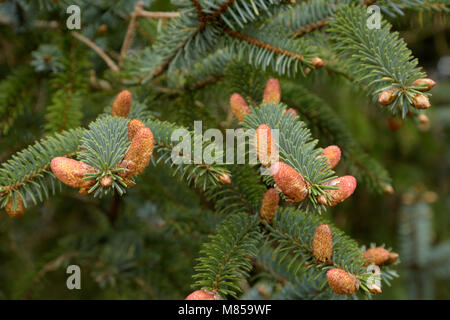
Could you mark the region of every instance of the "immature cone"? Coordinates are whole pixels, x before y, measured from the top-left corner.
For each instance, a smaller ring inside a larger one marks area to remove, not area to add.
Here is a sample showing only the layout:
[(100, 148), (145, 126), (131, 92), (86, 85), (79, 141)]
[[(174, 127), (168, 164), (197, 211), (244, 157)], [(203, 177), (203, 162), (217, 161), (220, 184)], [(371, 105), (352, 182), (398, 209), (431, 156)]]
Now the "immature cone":
[(333, 169), (337, 165), (340, 160), (341, 156), (341, 151), (339, 147), (335, 145), (332, 145), (325, 148), (320, 156), (325, 156), (327, 159), (330, 165), (330, 168)]
[(242, 96), (237, 93), (234, 93), (230, 98), (230, 104), (231, 110), (234, 115), (238, 120), (239, 122), (243, 122), (244, 120), (244, 115), (246, 115), (250, 114), (250, 109), (248, 105)]
[(279, 103), (281, 100), (281, 88), (280, 84), (278, 80), (274, 78), (270, 78), (267, 82), (264, 90), (263, 99), (262, 103), (266, 103), (268, 102), (275, 103)]
[(295, 169), (283, 162), (280, 161), (275, 163), (272, 167), (272, 174), (275, 182), (277, 186), (283, 193), (292, 202), (300, 202), (306, 199), (308, 195), (308, 187), (302, 175), (295, 170)]
[(219, 181), (222, 185), (226, 185), (231, 183), (231, 179), (229, 175), (225, 173), (220, 173), (222, 174), (215, 174), (215, 175)]
[(255, 135), (255, 139), (254, 144), (255, 142), (256, 153), (259, 160), (263, 166), (268, 167), (272, 165), (276, 161), (278, 157), (278, 150), (273, 139), (272, 133), (270, 127), (265, 124), (261, 124), (257, 129)]
[(425, 88), (424, 89), (420, 89), (420, 91), (428, 91), (436, 85), (436, 82), (429, 78), (419, 78), (412, 83), (412, 86), (425, 86)]
[(135, 176), (141, 174), (148, 165), (152, 156), (154, 146), (154, 142), (153, 135), (150, 129), (146, 127), (139, 129), (133, 138), (130, 146), (122, 162), (128, 161), (124, 163), (132, 164), (133, 168), (129, 168), (129, 172), (128, 175)]
[(344, 176), (332, 180), (324, 185), (331, 185), (338, 186), (338, 189), (332, 190), (328, 190), (324, 191), (329, 195), (329, 202), (328, 204), (326, 195), (320, 195), (317, 199), (318, 203), (331, 207), (336, 205), (342, 202), (352, 195), (355, 189), (356, 189), (357, 183), (356, 179), (352, 176)]
[(25, 213), (25, 207), (22, 198), (18, 195), (16, 195), (16, 207), (14, 210), (13, 199), (11, 196), (9, 200), (6, 204), (5, 209), (6, 211), (11, 218), (17, 218), (23, 216)]
[(355, 294), (359, 287), (359, 281), (352, 275), (341, 269), (333, 268), (328, 271), (326, 275), (328, 283), (331, 289), (338, 294), (345, 295)]
[(429, 101), (428, 97), (422, 94), (418, 94), (412, 99), (412, 103), (415, 108), (420, 109), (428, 109), (431, 105)]
[(112, 111), (112, 115), (115, 116), (127, 118), (130, 110), (132, 101), (132, 97), (131, 93), (127, 90), (123, 90), (118, 94), (113, 103)]
[(207, 290), (197, 290), (188, 295), (185, 299), (186, 300), (220, 300), (220, 296), (215, 292)]
[(378, 294), (382, 293), (382, 291), (380, 287), (378, 285), (374, 284), (370, 284), (368, 287), (370, 293), (374, 294)]
[(311, 63), (315, 68), (319, 68), (324, 66), (324, 62), (321, 58), (317, 57), (313, 57), (315, 58), (312, 58)]
[(362, 258), (366, 260), (363, 266), (367, 266), (371, 264), (374, 264), (379, 266), (385, 264), (389, 259), (390, 254), (389, 251), (381, 247), (375, 247), (377, 248), (372, 248), (365, 251)]
[(286, 114), (294, 116), (294, 117), (297, 116), (297, 113), (295, 109), (291, 108), (287, 109), (285, 112)]
[(96, 183), (94, 179), (87, 180), (83, 180), (85, 173), (93, 173), (98, 171), (97, 169), (83, 162), (68, 158), (62, 157), (56, 157), (52, 159), (50, 167), (55, 176), (63, 183), (74, 188), (88, 189)]
[(379, 94), (378, 101), (380, 104), (386, 106), (391, 104), (395, 99), (396, 95), (393, 94), (396, 92), (396, 89), (388, 89), (383, 91)]
[(263, 198), (261, 207), (260, 212), (260, 217), (266, 221), (270, 224), (272, 224), (274, 216), (278, 209), (279, 203), (279, 196), (278, 192), (273, 188), (269, 188), (265, 193)]
[(312, 246), (312, 251), (314, 256), (319, 263), (324, 263), (332, 261), (332, 251), (333, 247), (332, 240), (332, 231), (328, 224), (322, 224), (317, 227), (313, 237)]
[(390, 185), (385, 185), (383, 189), (383, 191), (387, 194), (391, 195), (395, 193), (395, 192), (394, 188)]
[(145, 124), (141, 121), (137, 119), (132, 119), (134, 120), (129, 121), (128, 126), (128, 138), (131, 142), (136, 134), (140, 129), (145, 127)]

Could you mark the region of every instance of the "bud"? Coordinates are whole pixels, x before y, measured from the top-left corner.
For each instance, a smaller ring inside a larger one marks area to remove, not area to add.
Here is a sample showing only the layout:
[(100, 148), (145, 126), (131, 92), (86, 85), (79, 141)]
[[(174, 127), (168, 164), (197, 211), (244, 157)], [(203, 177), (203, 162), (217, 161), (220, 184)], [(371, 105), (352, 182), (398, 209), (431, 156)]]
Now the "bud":
[(94, 179), (87, 180), (83, 180), (85, 174), (89, 173), (93, 173), (98, 171), (97, 169), (83, 162), (68, 158), (62, 157), (56, 157), (52, 159), (50, 167), (55, 176), (62, 182), (67, 185), (74, 188), (79, 188), (88, 189), (96, 183)]
[(424, 114), (419, 114), (418, 117), (419, 124), (418, 126), (419, 130), (424, 131), (425, 131), (429, 130), (430, 126), (430, 121), (428, 117)]
[(286, 114), (294, 116), (294, 117), (297, 116), (297, 113), (295, 109), (291, 108), (290, 108), (286, 110), (285, 111)]
[(320, 156), (325, 156), (327, 159), (330, 165), (330, 168), (333, 169), (337, 165), (340, 160), (341, 156), (341, 151), (339, 147), (335, 145), (332, 145), (325, 148)]
[(112, 111), (112, 115), (115, 116), (127, 118), (130, 110), (132, 101), (132, 97), (131, 93), (127, 90), (123, 90), (118, 94), (113, 103)]
[(132, 119), (134, 120), (129, 121), (128, 126), (128, 135), (129, 141), (132, 141), (137, 132), (142, 128), (146, 127), (145, 126), (143, 122), (137, 119)]
[(387, 261), (384, 263), (387, 265), (395, 263), (398, 259), (399, 258), (399, 254), (394, 252), (389, 252), (389, 257)]
[(331, 289), (338, 294), (344, 295), (348, 295), (356, 293), (359, 288), (359, 280), (354, 276), (341, 269), (335, 268), (328, 270), (326, 275), (328, 283)]
[(322, 224), (317, 227), (313, 237), (312, 246), (312, 251), (314, 256), (319, 263), (324, 263), (332, 261), (332, 251), (333, 247), (332, 238), (332, 231), (328, 224)]
[(378, 294), (382, 293), (382, 291), (380, 287), (378, 285), (374, 284), (370, 284), (368, 287), (370, 293), (374, 294)]
[(396, 90), (397, 89), (388, 89), (383, 91), (379, 94), (378, 101), (380, 104), (385, 106), (389, 105), (395, 100), (396, 96), (395, 94)]
[(402, 127), (404, 122), (403, 119), (398, 118), (394, 117), (390, 117), (386, 120), (387, 126), (388, 126), (390, 130), (394, 132), (398, 130)]
[(315, 58), (312, 58), (311, 63), (315, 68), (320, 68), (324, 66), (324, 62), (321, 58), (317, 57), (313, 57)]
[(279, 203), (279, 195), (277, 191), (273, 188), (269, 188), (265, 193), (263, 198), (261, 207), (260, 212), (260, 217), (266, 221), (270, 224), (272, 224), (274, 216), (278, 209)]
[(100, 183), (103, 188), (107, 188), (111, 186), (113, 182), (113, 180), (111, 176), (107, 175), (101, 178)]
[(436, 82), (431, 79), (427, 78), (419, 78), (412, 83), (412, 86), (416, 86), (425, 87), (424, 89), (419, 89), (417, 90), (424, 91), (428, 91), (436, 85)]
[(305, 73), (306, 75), (310, 74), (311, 70), (312, 69), (308, 67), (306, 68), (305, 69)]
[(377, 248), (372, 248), (365, 251), (362, 258), (366, 260), (363, 266), (367, 266), (371, 264), (375, 264), (379, 266), (385, 264), (389, 259), (389, 251), (381, 247), (375, 247)]
[(152, 156), (154, 146), (154, 142), (153, 135), (150, 129), (146, 127), (139, 129), (135, 135), (127, 152), (123, 160), (124, 161), (130, 161), (134, 164), (134, 168), (129, 170), (129, 175), (135, 176), (141, 174), (148, 165)]
[(306, 199), (309, 192), (307, 184), (304, 179), (302, 175), (295, 170), (295, 169), (283, 162), (280, 161), (275, 163), (272, 167), (272, 174), (277, 186), (283, 193), (292, 202), (300, 202)]
[(244, 115), (246, 115), (250, 114), (250, 109), (248, 105), (242, 96), (237, 93), (234, 93), (230, 98), (230, 104), (231, 110), (234, 115), (238, 120), (239, 122), (243, 122), (244, 120)]
[(254, 144), (255, 142), (256, 153), (259, 160), (263, 166), (268, 167), (272, 165), (278, 158), (278, 150), (273, 139), (270, 127), (265, 124), (261, 124), (257, 129), (255, 135), (255, 139)]
[(278, 80), (274, 78), (270, 78), (267, 82), (264, 90), (263, 99), (262, 103), (269, 103), (267, 102), (275, 103), (279, 103), (281, 100), (281, 88), (280, 84)]
[(329, 196), (329, 202), (328, 204), (326, 195), (320, 195), (317, 199), (318, 203), (331, 207), (336, 205), (342, 202), (352, 195), (355, 189), (356, 189), (357, 183), (356, 179), (352, 176), (344, 176), (331, 180), (324, 185), (334, 185), (339, 187), (335, 190), (324, 190)]
[(218, 174), (216, 173), (215, 175), (219, 181), (222, 185), (226, 185), (231, 183), (231, 179), (229, 175), (225, 173)]
[(11, 218), (18, 218), (24, 215), (25, 213), (25, 207), (22, 199), (19, 195), (15, 195), (16, 203), (16, 207), (14, 210), (13, 197), (10, 197), (8, 201), (5, 206), (5, 210)]
[(415, 108), (420, 109), (428, 109), (431, 105), (429, 101), (428, 97), (422, 94), (418, 94), (412, 99), (412, 103)]
[(185, 299), (186, 300), (220, 300), (220, 296), (215, 292), (207, 290), (197, 290), (188, 295)]

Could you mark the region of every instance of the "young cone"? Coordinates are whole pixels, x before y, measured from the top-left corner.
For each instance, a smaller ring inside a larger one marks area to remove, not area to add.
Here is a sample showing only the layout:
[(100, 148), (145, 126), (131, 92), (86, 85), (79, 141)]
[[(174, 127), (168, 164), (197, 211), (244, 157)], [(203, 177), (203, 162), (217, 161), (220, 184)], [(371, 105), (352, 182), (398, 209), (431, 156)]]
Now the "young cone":
[(312, 246), (312, 251), (314, 256), (319, 263), (324, 263), (332, 261), (332, 251), (333, 247), (332, 238), (332, 232), (330, 227), (326, 224), (322, 224), (317, 227), (313, 237)]
[(428, 91), (436, 85), (436, 82), (429, 78), (419, 78), (412, 83), (412, 86), (418, 86), (425, 87), (424, 89), (420, 89), (420, 91)]
[(375, 247), (377, 248), (372, 248), (365, 251), (362, 258), (366, 260), (364, 264), (366, 266), (370, 265), (371, 264), (375, 264), (379, 266), (385, 264), (389, 259), (390, 255), (389, 251), (381, 247)]
[(388, 89), (383, 91), (379, 94), (378, 101), (380, 104), (386, 106), (391, 104), (395, 99), (396, 95), (393, 94), (397, 91), (394, 89)]
[(259, 160), (263, 166), (268, 167), (272, 165), (278, 158), (278, 151), (273, 138), (270, 127), (265, 124), (261, 124), (257, 129), (255, 135), (255, 143), (256, 153)]
[(25, 213), (25, 207), (22, 198), (18, 195), (16, 195), (16, 208), (14, 209), (13, 199), (11, 196), (5, 206), (5, 209), (8, 214), (11, 218), (17, 218), (23, 216)]
[(323, 153), (319, 156), (325, 156), (327, 159), (330, 165), (330, 168), (333, 169), (337, 165), (340, 160), (341, 156), (341, 151), (339, 147), (335, 145), (333, 145), (326, 147), (323, 151)]
[(302, 175), (295, 170), (295, 169), (283, 162), (280, 161), (275, 163), (272, 167), (272, 174), (277, 186), (283, 193), (292, 202), (300, 202), (306, 199), (309, 193), (307, 184), (304, 179)]
[(318, 203), (331, 207), (336, 205), (342, 202), (352, 195), (355, 189), (356, 189), (357, 183), (356, 179), (352, 176), (344, 176), (332, 180), (325, 185), (331, 185), (338, 186), (338, 189), (332, 190), (328, 190), (324, 191), (329, 195), (329, 203), (328, 203), (326, 195), (320, 195), (317, 199)]
[(50, 167), (55, 176), (63, 183), (74, 188), (88, 189), (94, 185), (95, 181), (94, 179), (88, 180), (83, 180), (85, 173), (93, 173), (98, 171), (97, 169), (83, 162), (68, 158), (62, 157), (57, 157), (52, 159)]
[(281, 88), (280, 84), (278, 80), (274, 78), (270, 78), (267, 82), (264, 90), (263, 99), (262, 103), (266, 103), (268, 102), (275, 103), (279, 103), (281, 100)]
[(141, 121), (137, 119), (132, 119), (134, 120), (129, 121), (128, 126), (128, 135), (129, 141), (132, 141), (134, 137), (136, 134), (140, 129), (145, 127), (145, 124)]
[(113, 103), (112, 111), (112, 115), (115, 116), (127, 118), (131, 107), (132, 99), (131, 93), (127, 90), (124, 90), (119, 93), (115, 99)]
[(250, 109), (248, 105), (242, 96), (237, 93), (234, 93), (230, 98), (230, 107), (232, 112), (239, 122), (243, 122), (244, 120), (244, 115), (246, 115), (250, 114)]
[(220, 296), (215, 292), (207, 290), (197, 290), (188, 295), (185, 299), (186, 300), (220, 300)]
[(148, 165), (152, 156), (154, 146), (154, 142), (153, 135), (150, 129), (146, 127), (139, 129), (133, 138), (130, 146), (122, 162), (127, 164), (128, 168), (128, 176), (135, 176), (141, 174)]
[(341, 269), (335, 268), (328, 270), (326, 275), (328, 283), (331, 289), (338, 294), (344, 295), (355, 294), (359, 287), (359, 281), (352, 275)]
[(431, 105), (429, 101), (428, 97), (422, 94), (418, 94), (413, 98), (412, 102), (413, 106), (418, 109), (428, 109)]
[(268, 222), (270, 224), (272, 224), (274, 216), (278, 209), (279, 205), (279, 196), (278, 192), (273, 188), (269, 188), (265, 193), (263, 198), (261, 207), (260, 212), (260, 217), (264, 220)]

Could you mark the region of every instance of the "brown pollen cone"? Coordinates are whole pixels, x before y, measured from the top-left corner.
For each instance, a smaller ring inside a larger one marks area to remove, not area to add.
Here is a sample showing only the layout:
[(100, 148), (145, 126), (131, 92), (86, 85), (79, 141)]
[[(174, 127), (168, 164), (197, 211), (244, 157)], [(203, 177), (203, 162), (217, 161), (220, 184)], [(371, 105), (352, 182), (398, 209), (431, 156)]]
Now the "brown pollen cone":
[(86, 189), (92, 187), (95, 183), (95, 179), (83, 180), (85, 173), (93, 173), (98, 171), (97, 169), (83, 162), (68, 158), (62, 157), (57, 157), (52, 159), (51, 164), (51, 169), (54, 174), (59, 180), (65, 184), (74, 188), (79, 188)]
[(419, 78), (412, 83), (412, 86), (422, 86), (426, 87), (426, 88), (419, 90), (422, 91), (428, 91), (433, 88), (436, 84), (436, 82), (429, 78)]
[(334, 185), (338, 186), (338, 189), (332, 190), (328, 190), (324, 191), (329, 195), (330, 199), (328, 204), (326, 195), (320, 195), (317, 199), (318, 203), (331, 207), (336, 205), (342, 202), (352, 195), (355, 189), (356, 189), (357, 183), (356, 179), (352, 176), (344, 176), (331, 180), (324, 185)]
[(272, 174), (277, 186), (283, 193), (292, 202), (300, 202), (306, 199), (309, 192), (307, 184), (304, 179), (302, 175), (293, 168), (287, 164), (280, 161), (275, 163), (272, 167)]
[(130, 146), (122, 162), (122, 163), (133, 162), (133, 168), (129, 168), (128, 176), (135, 176), (141, 174), (148, 165), (152, 156), (154, 146), (154, 142), (153, 135), (150, 129), (146, 127), (139, 129), (133, 138)]
[(232, 112), (239, 122), (243, 122), (244, 120), (244, 115), (246, 115), (250, 114), (250, 109), (248, 105), (242, 96), (237, 93), (234, 93), (230, 98), (230, 107)]
[(429, 101), (428, 97), (422, 94), (417, 94), (412, 100), (412, 102), (413, 106), (417, 109), (428, 109), (431, 105)]
[(215, 175), (219, 181), (222, 185), (226, 185), (231, 183), (231, 180), (230, 176), (226, 173), (223, 173), (219, 174), (215, 174)]
[(275, 103), (279, 103), (281, 100), (281, 88), (280, 83), (277, 79), (273, 78), (270, 78), (267, 82), (264, 90), (263, 99), (262, 103), (269, 103), (267, 102)]
[(115, 116), (127, 118), (130, 110), (132, 101), (132, 97), (131, 93), (127, 90), (123, 90), (118, 94), (113, 103), (112, 111), (112, 115)]
[(145, 124), (141, 121), (137, 119), (133, 119), (129, 121), (128, 126), (128, 138), (131, 142), (136, 134), (140, 129), (145, 127)]
[(374, 264), (379, 266), (385, 264), (389, 259), (390, 255), (389, 251), (381, 247), (375, 247), (377, 248), (372, 248), (365, 251), (362, 258), (366, 260), (363, 266), (367, 266), (371, 264)]
[(11, 196), (5, 206), (5, 210), (10, 217), (13, 218), (18, 218), (24, 215), (25, 213), (25, 207), (22, 198), (18, 195), (16, 195), (16, 208), (14, 209), (13, 203), (13, 199)]
[(254, 144), (255, 142), (256, 153), (259, 160), (263, 166), (268, 167), (277, 160), (278, 152), (277, 148), (273, 139), (272, 133), (270, 127), (265, 124), (261, 124), (257, 129), (255, 135), (255, 139)]
[(186, 297), (185, 300), (220, 300), (220, 296), (215, 292), (207, 290), (197, 290), (193, 292)]
[(313, 237), (312, 246), (312, 251), (314, 256), (319, 263), (324, 263), (332, 261), (332, 251), (333, 247), (332, 238), (332, 231), (328, 224), (322, 224), (317, 227)]
[(326, 157), (330, 165), (330, 168), (333, 169), (337, 165), (341, 158), (341, 151), (339, 147), (335, 145), (331, 145), (331, 146), (326, 147), (323, 151), (321, 155)]
[(324, 66), (325, 65), (324, 61), (320, 58), (318, 57), (314, 57), (313, 59), (312, 57), (311, 64), (316, 68), (320, 68)]
[(355, 294), (359, 287), (359, 281), (352, 275), (348, 273), (344, 270), (336, 268), (328, 270), (326, 275), (328, 283), (331, 289), (338, 294), (344, 295)]
[(260, 217), (264, 220), (268, 222), (270, 224), (272, 224), (274, 216), (278, 209), (279, 205), (279, 196), (278, 192), (273, 188), (269, 188), (265, 193), (262, 202), (260, 210)]
[(378, 97), (378, 102), (382, 105), (386, 106), (391, 104), (395, 99), (396, 95), (393, 94), (396, 92), (396, 89), (388, 89), (381, 92)]

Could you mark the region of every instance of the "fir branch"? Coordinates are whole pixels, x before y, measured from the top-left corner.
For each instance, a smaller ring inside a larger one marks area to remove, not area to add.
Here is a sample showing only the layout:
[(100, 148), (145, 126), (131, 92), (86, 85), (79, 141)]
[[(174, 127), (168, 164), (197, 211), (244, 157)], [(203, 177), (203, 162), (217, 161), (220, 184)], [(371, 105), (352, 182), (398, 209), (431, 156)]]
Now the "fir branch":
[(201, 257), (197, 258), (198, 263), (193, 269), (197, 272), (193, 277), (196, 281), (193, 287), (207, 289), (216, 291), (223, 297), (230, 295), (236, 297), (241, 290), (237, 283), (248, 276), (252, 266), (250, 259), (256, 256), (257, 252), (257, 246), (263, 236), (258, 230), (258, 221), (256, 217), (252, 217), (245, 213), (229, 215), (220, 225), (217, 230), (217, 234), (210, 236), (209, 242), (205, 243), (200, 251)]

